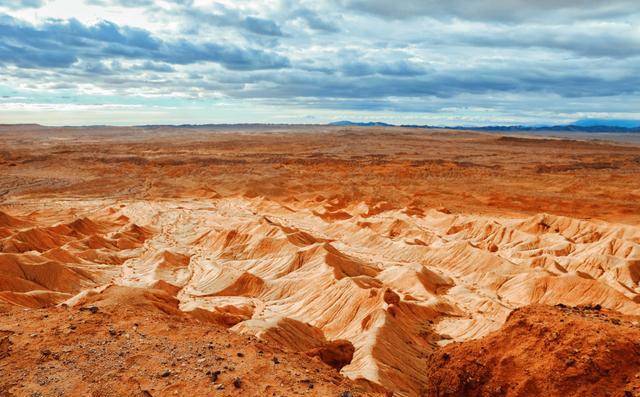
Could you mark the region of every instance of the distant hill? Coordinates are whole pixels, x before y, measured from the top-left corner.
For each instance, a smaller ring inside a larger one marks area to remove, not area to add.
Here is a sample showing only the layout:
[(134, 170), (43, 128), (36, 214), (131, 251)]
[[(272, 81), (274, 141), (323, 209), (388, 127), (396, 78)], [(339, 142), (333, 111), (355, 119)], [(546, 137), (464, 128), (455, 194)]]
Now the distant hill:
[(524, 132), (531, 131), (550, 131), (573, 132), (588, 132), (601, 133), (605, 132), (626, 133), (635, 133), (640, 132), (640, 127), (631, 128), (608, 125), (596, 125), (584, 126), (573, 124), (568, 125), (542, 126), (495, 126), (473, 127), (456, 127), (456, 129), (462, 128), (464, 129), (480, 131), (511, 131), (516, 132), (520, 131)]
[(632, 128), (636, 128), (640, 127), (640, 120), (618, 119), (581, 119), (571, 124), (578, 126), (584, 127), (605, 126), (615, 127)]
[[(619, 120), (597, 119), (583, 119), (567, 125), (532, 126), (512, 125), (498, 125), (474, 127), (472, 126), (462, 126), (446, 127), (434, 125), (407, 125), (409, 124), (398, 125), (401, 127), (415, 128), (469, 130), (478, 131), (495, 131), (516, 132), (539, 131), (589, 132), (599, 133), (604, 132), (627, 133), (635, 133), (640, 132), (640, 120)], [(332, 126), (367, 126), (365, 127), (377, 126), (392, 127), (397, 125), (380, 122), (363, 122), (339, 121), (328, 124)]]
[(339, 121), (335, 122), (329, 123), (329, 125), (334, 126), (363, 126), (370, 127), (374, 126), (391, 127), (395, 125), (391, 124), (390, 124), (382, 122), (362, 122), (342, 121)]

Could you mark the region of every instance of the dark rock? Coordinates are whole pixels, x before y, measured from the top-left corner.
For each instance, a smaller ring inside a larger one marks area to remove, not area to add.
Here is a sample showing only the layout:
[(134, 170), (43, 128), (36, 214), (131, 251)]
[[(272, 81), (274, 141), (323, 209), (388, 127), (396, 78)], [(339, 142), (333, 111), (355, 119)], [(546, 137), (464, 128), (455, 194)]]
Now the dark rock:
[(171, 375), (171, 371), (170, 370), (166, 370), (161, 373), (161, 377), (165, 378), (170, 376)]
[(211, 381), (211, 382), (215, 382), (217, 381), (219, 376), (221, 373), (221, 371), (217, 370), (216, 371), (212, 371), (208, 372), (209, 377), (210, 375)]
[(234, 387), (237, 388), (241, 388), (242, 386), (242, 382), (240, 377), (236, 377), (233, 382)]
[(98, 313), (99, 309), (97, 306), (91, 306), (89, 307), (82, 307), (78, 310), (83, 311), (88, 311), (92, 314)]

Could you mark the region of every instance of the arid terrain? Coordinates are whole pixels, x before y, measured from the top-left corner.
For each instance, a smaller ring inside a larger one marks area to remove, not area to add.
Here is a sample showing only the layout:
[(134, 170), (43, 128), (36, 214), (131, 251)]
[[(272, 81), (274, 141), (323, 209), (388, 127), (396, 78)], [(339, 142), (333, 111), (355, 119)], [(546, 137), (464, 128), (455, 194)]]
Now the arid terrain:
[(288, 396), (534, 396), (640, 396), (640, 146), (624, 143), (502, 135), (461, 131), (391, 128), (241, 126), (201, 128), (143, 127), (49, 128), (28, 125), (0, 127), (0, 396), (169, 396), (173, 395)]

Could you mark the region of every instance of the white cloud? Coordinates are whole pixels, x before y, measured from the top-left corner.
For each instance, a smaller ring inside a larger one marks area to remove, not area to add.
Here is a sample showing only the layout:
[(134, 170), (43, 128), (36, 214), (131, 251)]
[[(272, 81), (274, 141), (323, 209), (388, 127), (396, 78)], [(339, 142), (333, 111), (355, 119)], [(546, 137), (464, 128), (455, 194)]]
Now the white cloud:
[(109, 114), (118, 115), (114, 120), (127, 121), (181, 120), (185, 122), (232, 121), (315, 120), (358, 117), (403, 123), (493, 123), (501, 122), (528, 123), (561, 121), (604, 113), (621, 118), (636, 118), (640, 100), (640, 10), (632, 0), (593, 1), (573, 0), (565, 2), (510, 0), (453, 1), (411, 0), (399, 5), (389, 1), (331, 0), (319, 1), (301, 0), (223, 1), (205, 0), (51, 0), (9, 7), (0, 0), (0, 95), (7, 94), (6, 102), (0, 101), (0, 120), (23, 118), (84, 120), (91, 115), (101, 120)]

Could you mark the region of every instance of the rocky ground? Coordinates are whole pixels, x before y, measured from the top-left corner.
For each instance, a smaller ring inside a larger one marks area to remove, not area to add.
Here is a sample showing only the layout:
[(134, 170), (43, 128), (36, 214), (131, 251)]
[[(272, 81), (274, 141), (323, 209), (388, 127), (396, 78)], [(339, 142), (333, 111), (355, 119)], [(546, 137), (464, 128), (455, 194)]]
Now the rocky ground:
[(448, 130), (299, 126), (175, 128), (52, 128), (32, 126), (0, 126), (0, 354), (0, 395), (32, 396), (69, 395), (314, 395), (343, 397), (391, 392), (400, 397), (432, 396), (637, 395), (637, 317), (640, 313), (640, 147), (628, 143), (515, 136)]
[(596, 306), (570, 307), (558, 305), (554, 307), (544, 306), (533, 306), (515, 310), (501, 329), (481, 339), (459, 343), (453, 343), (436, 352), (429, 360), (429, 381), (424, 395), (443, 397), (448, 396), (609, 396), (631, 397), (640, 395), (640, 318), (621, 315)]
[(0, 396), (11, 396), (245, 396), (370, 396), (383, 394), (363, 391), (364, 387), (341, 376), (338, 371), (310, 354), (288, 352), (276, 345), (233, 333), (212, 321), (179, 312), (175, 301), (162, 291), (121, 288), (83, 301), (76, 307), (58, 307), (41, 310), (27, 310), (3, 305), (0, 315)]

